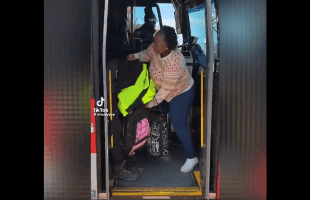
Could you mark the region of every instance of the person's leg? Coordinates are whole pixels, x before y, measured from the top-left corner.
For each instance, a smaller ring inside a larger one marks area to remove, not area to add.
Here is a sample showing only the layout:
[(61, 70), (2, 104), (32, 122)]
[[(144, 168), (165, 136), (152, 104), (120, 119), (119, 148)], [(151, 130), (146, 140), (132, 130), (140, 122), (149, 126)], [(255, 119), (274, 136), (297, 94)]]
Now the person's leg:
[(138, 179), (139, 177), (139, 173), (137, 170), (133, 169), (129, 169), (126, 165), (126, 157), (123, 150), (122, 139), (122, 124), (117, 114), (119, 114), (120, 113), (116, 112), (111, 125), (111, 129), (110, 129), (113, 133), (113, 147), (110, 151), (110, 155), (113, 166), (113, 178), (118, 179), (120, 179), (128, 181), (134, 181)]
[(170, 107), (169, 103), (164, 100), (161, 104), (161, 113), (164, 114), (168, 114), (170, 111)]
[(188, 125), (187, 127), (187, 122), (190, 110), (194, 95), (194, 84), (191, 89), (187, 92), (183, 93), (171, 100), (170, 105), (171, 122), (172, 122), (174, 128), (184, 147), (184, 150), (188, 159), (190, 159), (195, 158), (194, 151), (192, 144), (191, 132), (190, 131)]
[[(113, 134), (113, 148), (110, 149), (110, 155), (112, 163), (115, 166), (121, 164), (124, 160), (125, 159), (123, 150), (122, 139), (122, 127), (121, 114), (118, 109), (115, 108), (115, 110), (113, 110), (115, 115), (113, 118), (113, 120), (109, 122), (109, 133)], [(112, 97), (113, 103), (112, 101), (113, 105), (117, 105), (117, 97), (115, 93), (113, 93), (113, 99)]]
[[(110, 149), (111, 160), (113, 165), (117, 165), (121, 164), (124, 160), (125, 159), (123, 149), (122, 142), (121, 142), (122, 140), (121, 136), (122, 132), (117, 130), (115, 131), (113, 131), (113, 148)], [(112, 125), (119, 126), (111, 129), (119, 129), (119, 127), (123, 127), (121, 125), (121, 123), (117, 123)], [(111, 123), (115, 123), (115, 121), (114, 122)], [(117, 119), (113, 119), (115, 120)]]

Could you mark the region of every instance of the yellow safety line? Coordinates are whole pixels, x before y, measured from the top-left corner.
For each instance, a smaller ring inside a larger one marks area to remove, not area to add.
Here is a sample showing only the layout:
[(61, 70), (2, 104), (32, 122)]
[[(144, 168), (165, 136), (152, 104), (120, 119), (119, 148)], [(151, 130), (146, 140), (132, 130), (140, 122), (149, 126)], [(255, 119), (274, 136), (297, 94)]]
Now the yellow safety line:
[(194, 175), (196, 180), (198, 184), (200, 189), (201, 189), (201, 184), (200, 171), (194, 171)]
[[(109, 86), (110, 100), (110, 118), (112, 121), (112, 102), (111, 87), (111, 70), (109, 70)], [(111, 147), (113, 147), (113, 135), (111, 135)]]
[(202, 196), (203, 194), (203, 192), (202, 191), (199, 191), (195, 192), (131, 192), (133, 193), (125, 192), (124, 193), (118, 192), (112, 192), (112, 196), (145, 196), (150, 195), (155, 196), (159, 196), (161, 195), (166, 196), (170, 195), (168, 196)]
[(201, 70), (201, 147), (203, 147), (203, 70)]
[(112, 196), (148, 196), (152, 195), (163, 196), (167, 195), (172, 196), (201, 196), (203, 195), (203, 191), (201, 189), (200, 171), (194, 171), (194, 176), (199, 186), (199, 187), (147, 187), (129, 187), (123, 188), (125, 187), (117, 188), (112, 188)]
[(185, 188), (187, 187), (184, 187), (180, 188), (122, 188), (112, 189), (112, 196), (144, 196), (153, 195), (158, 196), (162, 195), (177, 196), (200, 196), (204, 193), (203, 192), (200, 188), (191, 187)]
[(118, 188), (112, 188), (112, 191), (117, 192), (172, 192), (176, 191), (181, 192), (195, 192), (200, 191), (200, 188), (198, 187), (176, 187), (172, 188), (168, 187), (169, 188), (165, 187), (122, 187)]

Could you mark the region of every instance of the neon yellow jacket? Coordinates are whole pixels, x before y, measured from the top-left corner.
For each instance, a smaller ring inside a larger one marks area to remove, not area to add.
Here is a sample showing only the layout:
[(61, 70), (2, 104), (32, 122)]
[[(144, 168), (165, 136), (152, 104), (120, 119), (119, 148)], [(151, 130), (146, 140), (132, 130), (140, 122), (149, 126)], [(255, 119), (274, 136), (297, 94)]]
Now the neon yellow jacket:
[(133, 86), (130, 86), (122, 90), (118, 95), (119, 103), (118, 102), (118, 107), (121, 113), (122, 113), (124, 117), (128, 114), (126, 110), (135, 102), (141, 93), (143, 91), (148, 88), (147, 92), (146, 93), (142, 98), (143, 105), (151, 101), (154, 97), (156, 93), (155, 85), (152, 79), (150, 81), (149, 78), (148, 71), (146, 65), (147, 64), (143, 64), (143, 70), (139, 76), (137, 80)]

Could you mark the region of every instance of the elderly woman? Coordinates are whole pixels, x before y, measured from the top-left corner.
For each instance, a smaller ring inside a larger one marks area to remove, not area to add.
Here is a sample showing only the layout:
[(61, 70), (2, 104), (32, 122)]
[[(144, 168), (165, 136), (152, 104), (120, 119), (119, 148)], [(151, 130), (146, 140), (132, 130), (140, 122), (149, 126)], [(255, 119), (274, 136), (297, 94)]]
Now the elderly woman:
[(128, 55), (128, 60), (132, 60), (139, 59), (140, 62), (150, 62), (149, 72), (151, 77), (156, 85), (157, 93), (152, 101), (147, 104), (146, 107), (150, 108), (159, 104), (166, 100), (170, 105), (170, 109), (171, 121), (175, 130), (183, 145), (187, 158), (185, 164), (181, 167), (180, 171), (185, 173), (192, 171), (198, 162), (198, 160), (195, 156), (191, 141), (191, 133), (187, 125), (187, 121), (191, 105), (194, 95), (194, 81), (190, 74), (186, 65), (184, 56), (177, 48), (177, 36), (173, 27), (163, 26), (163, 28), (156, 33), (153, 43), (146, 49), (138, 53)]

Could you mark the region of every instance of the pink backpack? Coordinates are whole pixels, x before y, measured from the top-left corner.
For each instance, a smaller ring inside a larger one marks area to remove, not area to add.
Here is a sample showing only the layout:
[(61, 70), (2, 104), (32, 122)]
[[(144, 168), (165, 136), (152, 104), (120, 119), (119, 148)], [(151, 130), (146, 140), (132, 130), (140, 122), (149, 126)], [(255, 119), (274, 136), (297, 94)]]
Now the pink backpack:
[(142, 147), (146, 144), (147, 139), (150, 132), (150, 128), (148, 119), (144, 118), (144, 119), (138, 122), (137, 125), (135, 142), (133, 146), (131, 152), (130, 150), (129, 156), (130, 156), (134, 155), (136, 150)]

